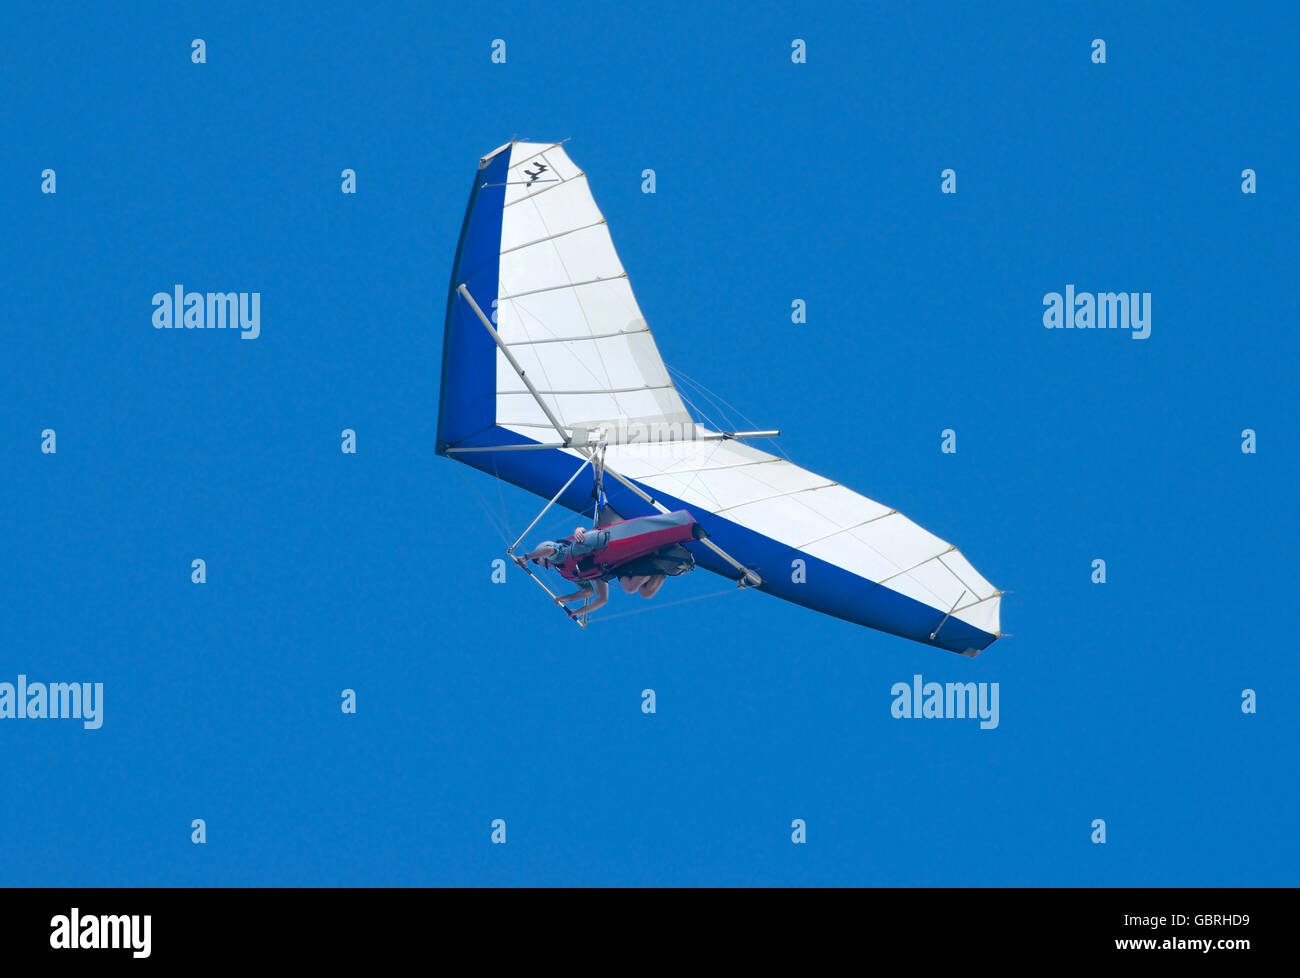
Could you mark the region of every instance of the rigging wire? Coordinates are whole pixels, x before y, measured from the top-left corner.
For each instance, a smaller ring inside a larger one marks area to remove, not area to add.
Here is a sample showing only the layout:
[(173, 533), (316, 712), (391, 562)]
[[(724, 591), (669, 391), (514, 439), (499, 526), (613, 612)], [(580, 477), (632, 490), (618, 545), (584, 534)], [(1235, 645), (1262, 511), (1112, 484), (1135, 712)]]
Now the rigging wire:
[[(679, 389), (678, 393), (687, 404), (697, 412), (709, 426), (716, 430), (728, 430), (731, 426), (729, 420), (724, 417), (721, 424), (716, 421), (701, 407)], [(709, 398), (709, 392), (703, 389), (689, 377), (672, 367), (668, 367), (669, 372), (687, 384), (696, 392), (697, 396)], [(710, 398), (711, 405), (716, 412), (720, 410), (717, 403)]]
[(504, 523), (509, 526), (509, 519), (503, 494), (502, 484), (496, 459), (497, 458), (493, 457), (493, 468), (496, 485), (498, 490), (499, 502)]
[(508, 524), (496, 514), (488, 504), (486, 499), (473, 484), (473, 482), (463, 470), (463, 466), (458, 465), (454, 466), (462, 479), (472, 492), (478, 504), (488, 519), (493, 528), (502, 539), (504, 545), (508, 547), (510, 542)]
[(697, 595), (649, 607), (621, 612), (611, 615), (602, 615), (590, 618), (588, 622), (605, 622), (626, 617), (644, 614), (649, 612), (658, 611), (677, 605), (694, 602), (706, 599), (719, 597), (726, 594), (737, 593), (745, 589), (733, 586), (722, 590), (702, 595)]
[[(714, 407), (725, 417), (724, 407), (732, 412), (752, 430), (758, 427), (751, 419), (723, 398), (677, 368), (667, 366), (670, 373), (680, 378), (690, 385), (699, 393), (710, 400)], [(789, 462), (790, 458), (781, 447), (778, 439), (770, 439), (771, 443), (779, 455)], [(705, 415), (705, 419), (717, 430), (735, 430), (736, 426), (728, 424), (725, 429), (720, 428)], [(700, 410), (695, 404), (690, 405)], [(700, 413), (704, 415), (702, 409)]]

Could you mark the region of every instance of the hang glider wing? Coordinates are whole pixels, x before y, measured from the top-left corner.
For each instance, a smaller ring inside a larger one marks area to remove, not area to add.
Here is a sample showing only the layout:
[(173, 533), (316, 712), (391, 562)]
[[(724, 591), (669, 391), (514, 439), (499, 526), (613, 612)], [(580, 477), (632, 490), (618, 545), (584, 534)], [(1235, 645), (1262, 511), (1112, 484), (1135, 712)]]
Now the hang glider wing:
[[(444, 337), (437, 452), (550, 499), (603, 438), (608, 503), (626, 518), (685, 508), (709, 532), (709, 540), (690, 544), (701, 566), (738, 581), (749, 571), (761, 590), (811, 609), (954, 652), (975, 655), (1000, 636), (1000, 593), (953, 547), (890, 508), (694, 420), (664, 365), (584, 175), (559, 144), (510, 142), (482, 159), (475, 178), (452, 272)], [(557, 503), (580, 512), (589, 506), (591, 484), (577, 479), (559, 494)]]

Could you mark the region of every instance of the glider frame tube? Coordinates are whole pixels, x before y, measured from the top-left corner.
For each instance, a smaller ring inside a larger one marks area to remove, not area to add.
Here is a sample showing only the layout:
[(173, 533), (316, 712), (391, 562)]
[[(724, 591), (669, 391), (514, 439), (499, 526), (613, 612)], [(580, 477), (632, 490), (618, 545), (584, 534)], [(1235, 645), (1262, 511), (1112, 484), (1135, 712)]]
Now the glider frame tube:
[(585, 458), (582, 464), (529, 525), (515, 542), (507, 549), (507, 553), (552, 599), (565, 612), (568, 617), (582, 628), (586, 628), (586, 614), (575, 618), (566, 606), (559, 603), (559, 599), (540, 577), (534, 573), (525, 560), (515, 557), (515, 551), (526, 537), (549, 510), (568, 489), (588, 465), (593, 463), (594, 456)]
[(515, 551), (526, 537), (549, 510), (568, 489), (588, 465), (592, 464), (595, 455), (585, 458), (582, 464), (564, 485), (551, 499), (513, 544), (508, 548), (507, 552), (513, 559)]
[(518, 564), (546, 592), (561, 609), (565, 611), (566, 615), (580, 627), (585, 629), (586, 625), (586, 616), (585, 614), (580, 617), (574, 617), (566, 606), (559, 603), (558, 597), (546, 584), (541, 578), (534, 574), (531, 568), (530, 569), (525, 562)]
[(560, 423), (533, 384), (527, 377), (525, 372), (468, 290), (465, 283), (461, 283), (457, 290), (467, 301), (494, 341), (542, 409), (546, 417), (566, 444), (570, 441), (570, 435)]
[[(459, 447), (449, 447), (444, 450), (446, 454), (453, 455), (457, 454), (508, 451), (519, 451), (572, 448), (579, 449), (592, 446), (581, 444), (575, 445), (571, 439), (565, 442), (553, 443), (539, 443), (487, 446)], [(756, 438), (780, 437), (780, 430), (769, 430), (749, 432), (707, 432), (690, 439), (666, 439), (655, 442), (656, 446), (682, 442), (734, 440)], [(624, 443), (608, 440), (604, 443), (616, 445)]]
[[(740, 581), (741, 587), (762, 585), (762, 579), (756, 572), (746, 567), (706, 537), (696, 541), (707, 547), (743, 574)], [(603, 471), (614, 478), (660, 512), (666, 514), (672, 511), (645, 492), (632, 481), (606, 466)]]

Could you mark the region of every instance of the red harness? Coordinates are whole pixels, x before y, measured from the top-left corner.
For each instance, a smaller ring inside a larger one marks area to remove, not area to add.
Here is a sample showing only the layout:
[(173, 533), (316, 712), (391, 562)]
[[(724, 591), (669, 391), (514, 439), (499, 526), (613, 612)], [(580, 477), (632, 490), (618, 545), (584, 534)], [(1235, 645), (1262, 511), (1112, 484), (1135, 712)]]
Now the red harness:
[(547, 563), (568, 580), (581, 582), (616, 576), (619, 567), (673, 544), (686, 542), (696, 537), (696, 522), (685, 510), (674, 513), (635, 518), (615, 523), (592, 532), (610, 531), (611, 539), (605, 547), (575, 558), (571, 553), (562, 564)]

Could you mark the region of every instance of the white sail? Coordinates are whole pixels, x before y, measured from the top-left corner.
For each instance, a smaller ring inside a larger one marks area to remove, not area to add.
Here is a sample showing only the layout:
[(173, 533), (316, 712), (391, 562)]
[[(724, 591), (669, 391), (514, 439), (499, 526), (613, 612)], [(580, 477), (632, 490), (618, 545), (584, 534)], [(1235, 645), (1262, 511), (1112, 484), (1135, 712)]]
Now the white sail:
[[(617, 423), (621, 418), (633, 423), (684, 422), (691, 420), (669, 377), (584, 175), (558, 144), (516, 143), (502, 149), (511, 153), (502, 219), (499, 288), (496, 298), (496, 329), (562, 424), (572, 427)], [(551, 429), (544, 414), (504, 355), (498, 355), (497, 423), (527, 433)]]
[(733, 441), (697, 441), (685, 443), (610, 447), (606, 453), (610, 465), (624, 475), (698, 509), (711, 512), (808, 555), (826, 561), (962, 621), (991, 634), (999, 633), (1000, 594), (955, 548), (890, 507), (878, 503), (839, 484), (751, 446)]

